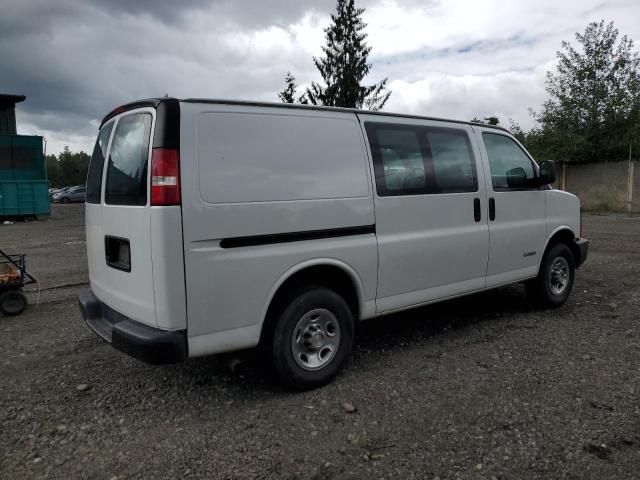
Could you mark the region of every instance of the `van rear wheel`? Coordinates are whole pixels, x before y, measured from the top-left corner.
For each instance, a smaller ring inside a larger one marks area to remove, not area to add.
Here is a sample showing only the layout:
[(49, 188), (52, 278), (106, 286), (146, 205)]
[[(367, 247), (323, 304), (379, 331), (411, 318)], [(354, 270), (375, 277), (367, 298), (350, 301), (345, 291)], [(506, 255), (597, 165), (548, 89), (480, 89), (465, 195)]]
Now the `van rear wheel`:
[(276, 375), (286, 387), (296, 390), (309, 390), (326, 384), (334, 378), (344, 365), (352, 349), (354, 332), (354, 324), (353, 315), (346, 301), (338, 293), (324, 287), (317, 286), (307, 288), (292, 297), (291, 301), (280, 311), (269, 345), (270, 353)]
[(575, 274), (575, 263), (573, 255), (568, 246), (562, 243), (558, 243), (550, 248), (545, 255), (542, 261), (538, 275), (536, 278), (529, 281), (525, 284), (527, 294), (532, 301), (548, 308), (555, 308), (564, 304), (568, 298), (574, 282)]

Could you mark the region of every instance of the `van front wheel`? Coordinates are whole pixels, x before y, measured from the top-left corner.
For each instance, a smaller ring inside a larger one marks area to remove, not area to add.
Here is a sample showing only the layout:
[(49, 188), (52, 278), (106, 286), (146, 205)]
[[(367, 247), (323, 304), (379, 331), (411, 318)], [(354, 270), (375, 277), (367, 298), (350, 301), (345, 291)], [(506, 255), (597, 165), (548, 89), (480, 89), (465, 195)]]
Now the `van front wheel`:
[(337, 375), (346, 361), (352, 349), (354, 332), (353, 315), (345, 300), (335, 292), (323, 287), (310, 287), (297, 294), (282, 310), (274, 329), (270, 344), (270, 352), (276, 374), (283, 385), (296, 390), (308, 390), (327, 384)]
[(551, 247), (545, 255), (541, 264), (538, 276), (526, 283), (526, 290), (529, 297), (535, 302), (545, 307), (555, 308), (564, 304), (569, 296), (574, 282), (575, 272), (575, 263), (573, 255), (571, 251), (567, 245), (559, 243)]

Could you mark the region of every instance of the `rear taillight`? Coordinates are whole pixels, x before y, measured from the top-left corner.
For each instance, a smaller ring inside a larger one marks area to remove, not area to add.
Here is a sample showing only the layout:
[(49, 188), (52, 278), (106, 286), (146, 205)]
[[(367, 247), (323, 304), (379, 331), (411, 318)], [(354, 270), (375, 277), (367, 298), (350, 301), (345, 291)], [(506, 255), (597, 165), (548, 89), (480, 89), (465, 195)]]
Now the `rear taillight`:
[(151, 206), (180, 205), (181, 200), (180, 187), (179, 156), (178, 151), (174, 149), (156, 148), (152, 150), (151, 171)]

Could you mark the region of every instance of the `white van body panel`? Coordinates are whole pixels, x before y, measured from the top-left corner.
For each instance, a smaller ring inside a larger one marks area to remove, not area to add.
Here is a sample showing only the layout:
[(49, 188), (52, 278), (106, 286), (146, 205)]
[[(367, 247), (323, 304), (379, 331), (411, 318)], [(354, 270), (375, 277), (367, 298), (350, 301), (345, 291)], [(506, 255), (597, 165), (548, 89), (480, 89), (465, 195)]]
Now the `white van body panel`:
[(154, 295), (158, 328), (165, 330), (182, 330), (187, 328), (186, 299), (182, 234), (182, 215), (180, 206), (152, 206), (149, 210), (150, 217), (151, 245)]
[[(87, 203), (85, 212), (90, 285), (96, 297), (116, 311), (146, 325), (157, 326), (155, 295), (154, 291), (151, 246), (151, 218), (149, 214), (149, 202), (147, 197), (147, 204), (142, 206), (112, 205), (105, 201), (105, 187), (107, 180), (108, 166), (115, 133), (121, 118), (140, 113), (152, 115), (150, 137), (153, 138), (155, 119), (155, 108), (140, 108), (127, 111), (115, 117), (103, 170), (101, 200), (100, 204)], [(131, 272), (121, 271), (109, 266), (105, 261), (105, 236), (129, 239), (131, 263)], [(151, 143), (150, 141), (147, 161), (151, 154)]]
[[(180, 330), (186, 328), (186, 306), (182, 238), (181, 206), (161, 207), (150, 207), (150, 190), (148, 188), (146, 205), (111, 205), (106, 202), (106, 183), (109, 160), (115, 133), (121, 118), (143, 112), (152, 115), (147, 165), (150, 161), (155, 128), (156, 112), (154, 108), (140, 108), (129, 110), (116, 116), (103, 127), (113, 121), (114, 125), (104, 163), (100, 204), (86, 203), (85, 212), (90, 285), (96, 297), (117, 312), (138, 322), (165, 330)], [(105, 258), (105, 235), (129, 240), (131, 264), (131, 272), (119, 270), (107, 265)], [(150, 177), (150, 168), (147, 168), (147, 183)]]
[[(372, 297), (367, 300), (362, 279), (350, 265), (330, 257), (318, 257), (297, 264), (282, 274), (262, 301), (256, 303), (254, 308), (258, 308), (262, 302), (262, 309), (256, 318), (260, 321), (250, 325), (196, 336), (189, 336), (189, 350), (190, 356), (200, 356), (209, 354), (213, 352), (219, 353), (253, 347), (258, 344), (269, 305), (279, 288), (294, 274), (308, 268), (316, 266), (333, 266), (348, 274), (354, 283), (358, 296), (360, 319), (370, 318), (376, 315), (374, 298)], [(361, 261), (356, 263), (360, 266), (362, 274), (376, 275), (375, 265), (371, 265), (366, 262), (376, 251), (371, 249), (372, 239), (368, 238), (350, 245), (344, 244), (335, 244), (335, 250), (353, 249), (352, 257), (361, 256)], [(309, 249), (300, 248), (298, 252), (300, 258), (307, 258), (316, 254), (318, 247), (311, 244), (314, 242), (295, 242), (299, 243), (309, 243)], [(287, 248), (279, 244), (280, 249), (284, 252)], [(265, 256), (273, 253), (265, 250)], [(257, 283), (265, 278), (255, 279)], [(237, 272), (230, 272), (231, 275), (237, 275)], [(272, 277), (268, 277), (268, 281), (272, 281)]]
[(495, 200), (495, 220), (489, 221), (490, 243), (489, 258), (486, 274), (486, 286), (489, 288), (520, 281), (536, 276), (538, 267), (542, 259), (547, 231), (545, 190), (536, 188), (519, 191), (495, 191), (492, 182), (491, 169), (485, 144), (482, 135), (486, 133), (505, 136), (517, 143), (535, 166), (533, 160), (519, 142), (506, 132), (494, 129), (474, 126), (485, 169), (488, 173), (485, 177), (487, 196)]
[[(151, 262), (150, 217), (146, 207), (110, 206), (102, 204), (102, 219), (103, 231), (96, 236), (92, 235), (88, 240), (92, 244), (91, 253), (98, 249), (101, 260), (95, 269), (89, 271), (91, 287), (97, 297), (116, 311), (144, 324), (157, 326), (155, 311), (155, 295), (153, 287), (153, 271)], [(119, 271), (105, 264), (105, 235), (130, 239), (131, 272)], [(92, 215), (94, 205), (86, 213)]]
[[(454, 123), (391, 117), (384, 119), (384, 124), (411, 125), (452, 129), (466, 133), (474, 158), (479, 190), (473, 192), (388, 196), (374, 195), (379, 256), (379, 278), (376, 304), (378, 314), (485, 288), (485, 276), (489, 247), (489, 235), (486, 215), (482, 215), (480, 222), (474, 221), (474, 200), (479, 199), (482, 210), (486, 210), (486, 198), (483, 167), (471, 127)], [(382, 120), (376, 115), (358, 114), (362, 122), (378, 123)]]
[(559, 190), (545, 190), (546, 206), (545, 212), (546, 220), (546, 229), (547, 239), (549, 239), (558, 231), (564, 228), (571, 230), (576, 238), (580, 235), (580, 217), (575, 213), (580, 211), (580, 201), (578, 197), (570, 193)]
[(377, 245), (374, 233), (362, 235), (234, 248), (222, 248), (221, 240), (231, 238), (375, 225), (368, 159), (357, 117), (349, 113), (208, 104), (181, 103), (181, 183), (186, 186), (182, 193), (185, 269), (187, 284), (189, 355), (251, 346), (258, 343), (260, 328), (276, 284), (297, 266), (314, 259), (329, 258), (349, 266), (362, 280), (363, 304), (375, 301), (377, 278)]
[[(366, 319), (376, 316), (376, 311), (375, 300), (365, 292), (364, 282), (359, 273), (350, 265), (335, 258), (327, 257), (318, 257), (301, 262), (282, 274), (278, 281), (274, 284), (269, 295), (262, 317), (264, 319), (267, 313), (268, 308), (280, 287), (290, 278), (295, 274), (301, 272), (306, 269), (319, 266), (329, 266), (334, 267), (347, 274), (354, 285), (357, 297), (360, 319)], [(360, 272), (364, 274), (376, 275), (377, 271), (370, 264), (366, 264), (366, 268)], [(365, 242), (361, 242), (365, 249), (369, 250), (364, 255), (371, 255), (370, 246), (370, 239), (366, 239)], [(371, 258), (362, 258), (363, 263)]]
[[(547, 222), (545, 247), (543, 251), (546, 251), (550, 241), (556, 234), (562, 231), (569, 231), (574, 238), (579, 238), (581, 233), (581, 217), (574, 212), (580, 212), (580, 201), (578, 197), (568, 192), (560, 190), (545, 190), (546, 202), (546, 218)], [(540, 267), (539, 263), (536, 275)]]
[(226, 108), (218, 110), (209, 109), (198, 114), (198, 140), (199, 190), (202, 201), (209, 204), (222, 204), (360, 198), (367, 198), (370, 190), (368, 179), (363, 173), (366, 166), (363, 141), (358, 136), (358, 123), (354, 115), (303, 114), (294, 112)]

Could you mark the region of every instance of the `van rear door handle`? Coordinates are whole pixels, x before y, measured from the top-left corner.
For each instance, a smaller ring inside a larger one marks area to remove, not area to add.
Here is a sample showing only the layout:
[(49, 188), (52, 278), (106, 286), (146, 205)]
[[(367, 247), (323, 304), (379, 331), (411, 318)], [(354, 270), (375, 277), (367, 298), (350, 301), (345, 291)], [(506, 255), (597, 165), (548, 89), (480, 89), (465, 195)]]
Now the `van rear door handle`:
[(131, 256), (130, 241), (128, 239), (107, 235), (105, 238), (105, 257), (107, 265), (118, 270), (127, 272), (131, 272)]
[(481, 208), (480, 199), (475, 197), (474, 202), (474, 218), (475, 222), (479, 222), (481, 219)]
[(492, 221), (496, 220), (495, 219), (495, 200), (492, 196), (492, 198), (489, 198), (489, 219)]

